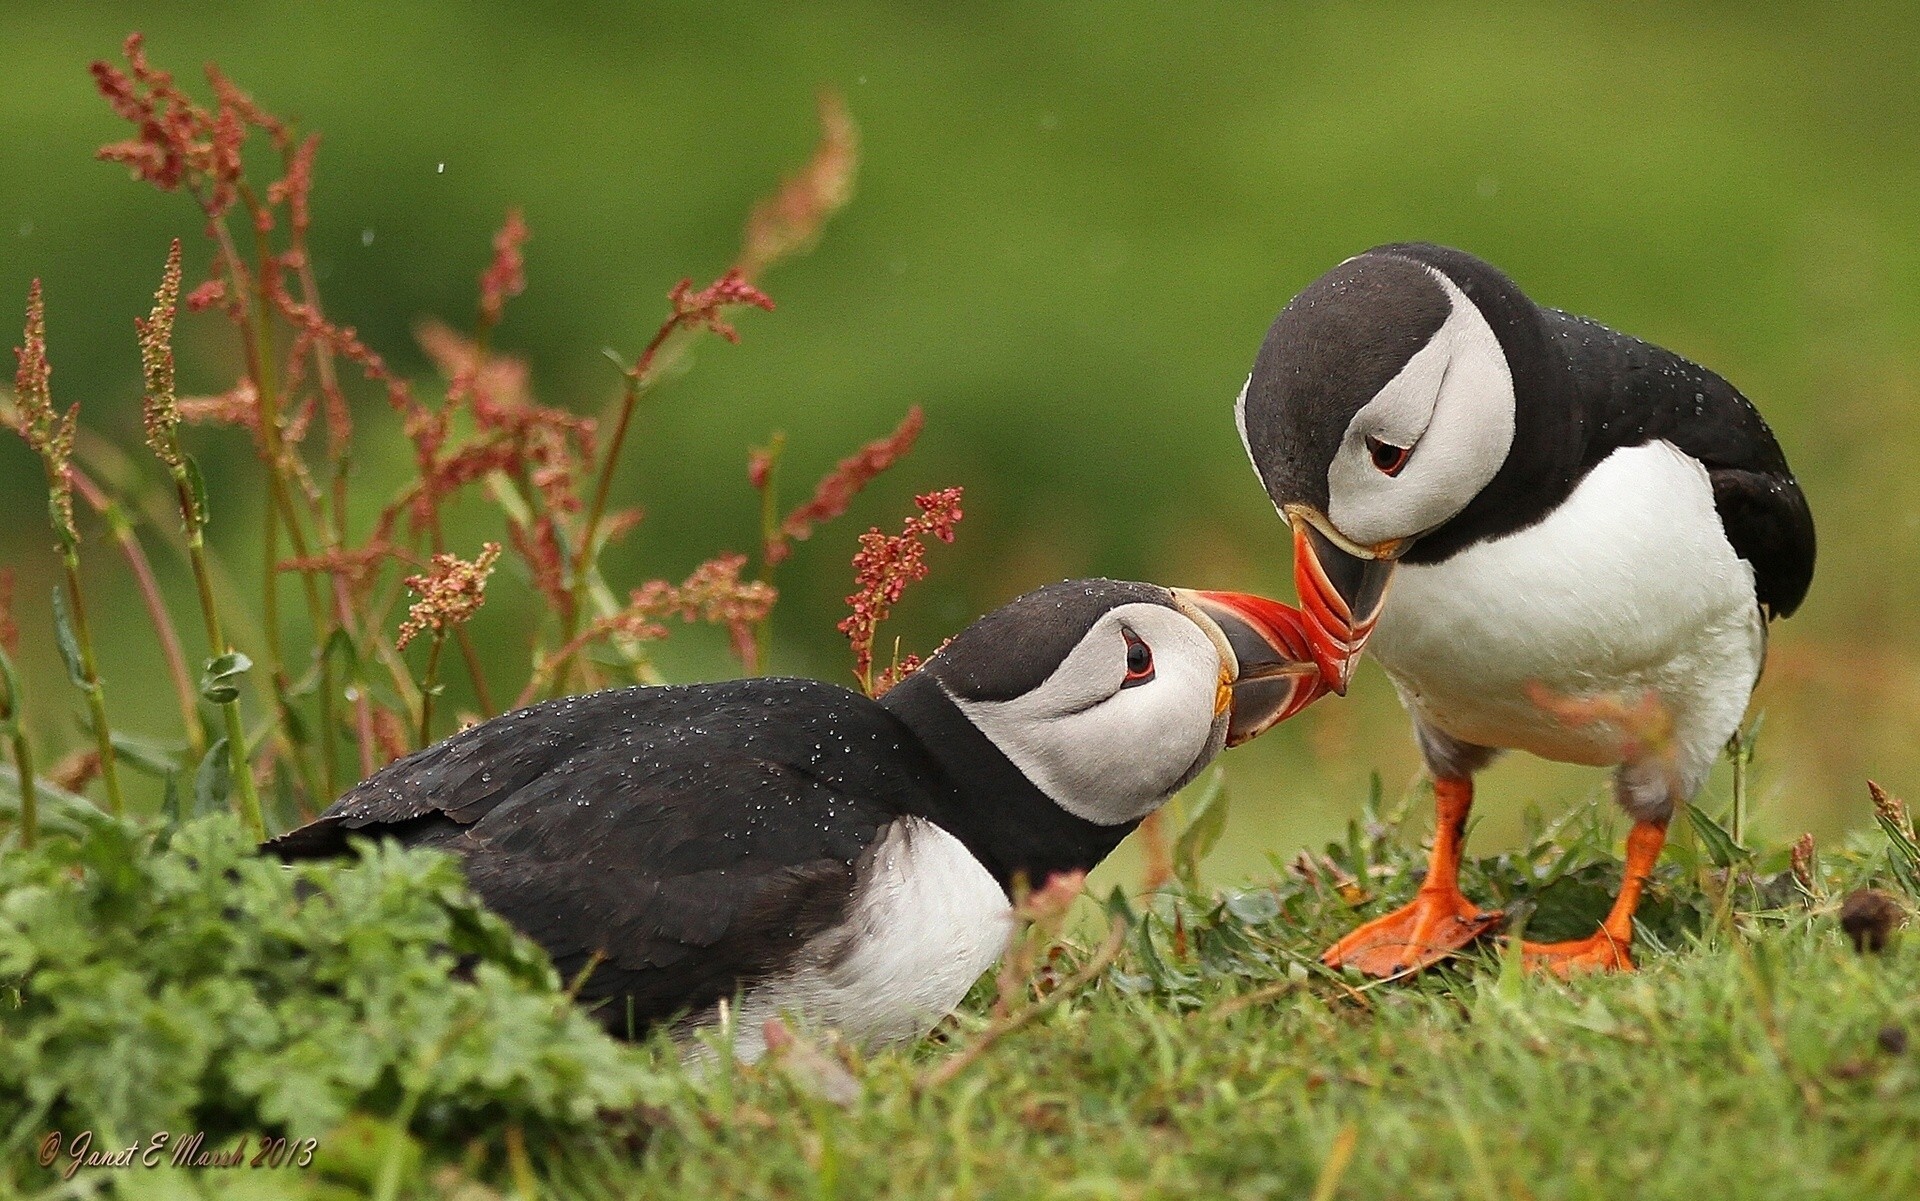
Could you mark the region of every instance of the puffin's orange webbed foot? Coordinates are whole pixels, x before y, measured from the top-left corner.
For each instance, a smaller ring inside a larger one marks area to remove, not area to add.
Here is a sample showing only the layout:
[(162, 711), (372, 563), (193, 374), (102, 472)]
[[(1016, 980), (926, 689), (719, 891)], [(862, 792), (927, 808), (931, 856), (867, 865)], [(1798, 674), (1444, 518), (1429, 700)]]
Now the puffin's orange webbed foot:
[(1323, 954), (1322, 962), (1330, 967), (1353, 967), (1370, 976), (1389, 977), (1421, 970), (1443, 960), (1502, 923), (1503, 911), (1480, 911), (1456, 889), (1423, 890), (1411, 903), (1392, 913), (1371, 921), (1351, 932)]
[(1588, 938), (1551, 943), (1522, 943), (1523, 962), (1529, 969), (1547, 971), (1563, 979), (1590, 972), (1632, 971), (1635, 967), (1628, 942), (1617, 938), (1603, 928)]

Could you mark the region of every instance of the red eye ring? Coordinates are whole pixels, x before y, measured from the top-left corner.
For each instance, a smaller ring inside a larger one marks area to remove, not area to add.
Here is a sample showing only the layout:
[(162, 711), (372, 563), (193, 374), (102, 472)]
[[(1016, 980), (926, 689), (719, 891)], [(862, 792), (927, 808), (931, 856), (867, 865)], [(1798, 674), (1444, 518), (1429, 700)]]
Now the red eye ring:
[(1127, 670), (1122, 686), (1124, 688), (1146, 683), (1152, 680), (1155, 674), (1151, 648), (1131, 631), (1123, 627), (1122, 633), (1125, 640)]
[(1412, 448), (1396, 446), (1372, 435), (1368, 435), (1365, 440), (1373, 465), (1384, 474), (1390, 477), (1397, 476), (1404, 468), (1410, 456)]

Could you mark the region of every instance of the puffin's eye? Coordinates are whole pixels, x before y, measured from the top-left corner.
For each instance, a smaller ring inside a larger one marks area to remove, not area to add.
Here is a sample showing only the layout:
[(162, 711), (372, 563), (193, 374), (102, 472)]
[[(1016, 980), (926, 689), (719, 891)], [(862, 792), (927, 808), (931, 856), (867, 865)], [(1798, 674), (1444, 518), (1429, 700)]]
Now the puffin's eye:
[(1122, 631), (1126, 646), (1126, 659), (1127, 673), (1121, 688), (1131, 687), (1149, 682), (1155, 677), (1151, 648), (1131, 631), (1123, 627)]
[(1397, 476), (1404, 467), (1411, 453), (1411, 448), (1397, 446), (1369, 434), (1365, 440), (1374, 466), (1384, 474), (1390, 477)]

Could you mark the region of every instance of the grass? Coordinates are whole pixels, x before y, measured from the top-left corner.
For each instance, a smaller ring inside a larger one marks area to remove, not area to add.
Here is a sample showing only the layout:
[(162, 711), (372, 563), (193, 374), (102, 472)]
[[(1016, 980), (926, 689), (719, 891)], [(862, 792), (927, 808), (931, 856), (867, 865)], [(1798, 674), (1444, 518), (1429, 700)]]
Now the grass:
[[(1078, 899), (1065, 937), (1066, 907), (1036, 921), (1008, 959), (928, 1041), (866, 1056), (821, 1031), (787, 1031), (760, 1065), (685, 1065), (666, 1041), (598, 1051), (642, 1102), (544, 1138), (530, 1151), (517, 1126), (448, 1135), (447, 1110), (371, 1088), (334, 1129), (278, 1131), (318, 1145), (312, 1168), (274, 1173), (83, 1168), (66, 1184), (28, 1170), (10, 1177), (25, 1196), (147, 1195), (537, 1197), (1328, 1197), (1909, 1196), (1920, 1188), (1920, 1068), (1920, 940), (1895, 936), (1884, 954), (1858, 952), (1836, 918), (1843, 898), (1870, 884), (1913, 905), (1911, 824), (1896, 800), (1881, 805), (1882, 827), (1813, 858), (1741, 847), (1715, 818), (1696, 812), (1673, 843), (1642, 906), (1638, 972), (1561, 982), (1522, 971), (1508, 943), (1491, 942), (1414, 981), (1374, 982), (1322, 970), (1316, 953), (1341, 931), (1410, 897), (1423, 871), (1421, 806), (1404, 802), (1383, 814), (1374, 800), (1342, 841), (1273, 865), (1269, 880), (1211, 893), (1174, 881), (1144, 895)], [(1468, 862), (1464, 887), (1545, 939), (1592, 926), (1618, 877), (1608, 810), (1593, 806), (1557, 824), (1535, 822), (1524, 850)], [(1199, 836), (1173, 841), (1174, 879), (1191, 880), (1219, 803), (1193, 806)], [(480, 1042), (464, 1070), (484, 1093), (489, 1051)], [(360, 937), (327, 921), (327, 946), (360, 944)], [(209, 1093), (195, 1116), (232, 1104)]]
[[(740, 1196), (1335, 1197), (1903, 1196), (1920, 1189), (1920, 1058), (1905, 1048), (1920, 1014), (1920, 948), (1911, 939), (1880, 956), (1859, 955), (1835, 924), (1829, 890), (1861, 882), (1873, 861), (1865, 843), (1834, 863), (1816, 901), (1783, 874), (1725, 873), (1684, 845), (1661, 872), (1636, 973), (1561, 983), (1522, 971), (1497, 943), (1411, 983), (1367, 984), (1320, 970), (1316, 952), (1355, 922), (1411, 895), (1417, 861), (1397, 827), (1370, 841), (1368, 900), (1355, 909), (1325, 870), (1212, 900), (1169, 892), (1145, 910), (1104, 983), (1057, 1006), (936, 1091), (916, 1087), (953, 1050), (949, 1044), (851, 1062), (859, 1098), (846, 1106), (824, 1102), (809, 1070), (780, 1062), (703, 1081), (682, 1078), (658, 1108), (645, 1158), (620, 1170), (620, 1187), (639, 1194)], [(1538, 838), (1526, 854), (1476, 862), (1476, 895), (1535, 903), (1533, 923), (1571, 921), (1605, 898), (1587, 885), (1618, 865), (1593, 855), (1603, 830), (1596, 823)], [(945, 1034), (951, 1045), (979, 1036), (990, 989)]]

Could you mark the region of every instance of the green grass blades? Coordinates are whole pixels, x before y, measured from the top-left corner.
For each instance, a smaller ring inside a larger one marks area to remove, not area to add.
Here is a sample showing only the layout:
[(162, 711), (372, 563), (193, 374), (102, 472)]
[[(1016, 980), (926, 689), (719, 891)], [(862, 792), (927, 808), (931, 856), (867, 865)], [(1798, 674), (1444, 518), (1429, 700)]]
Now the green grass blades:
[[(222, 1197), (1213, 1197), (1576, 1198), (1712, 1196), (1881, 1197), (1920, 1191), (1920, 938), (1896, 936), (1884, 955), (1859, 955), (1834, 920), (1843, 896), (1873, 885), (1911, 909), (1877, 830), (1822, 851), (1815, 888), (1794, 887), (1785, 849), (1760, 848), (1730, 871), (1680, 847), (1651, 886), (1636, 941), (1640, 972), (1560, 983), (1524, 972), (1499, 939), (1413, 981), (1385, 984), (1323, 970), (1318, 951), (1356, 923), (1411, 896), (1424, 863), (1413, 828), (1370, 807), (1349, 838), (1280, 866), (1269, 883), (1208, 894), (1177, 884), (1133, 901), (1079, 902), (1082, 923), (1016, 981), (984, 978), (960, 1013), (919, 1046), (867, 1055), (814, 1030), (785, 1031), (760, 1065), (685, 1067), (664, 1039), (635, 1048), (608, 1043), (562, 1003), (562, 985), (535, 953), (471, 903), (446, 859), (376, 850), (360, 866), (283, 868), (248, 857), (230, 816), (188, 824), (164, 848), (101, 816), (83, 843), (60, 838), (0, 864), (0, 1109), (13, 1188), (54, 1185), (31, 1161), (44, 1131), (91, 1129), (113, 1146), (155, 1130), (209, 1129), (213, 1146), (249, 1131), (318, 1140), (312, 1169), (201, 1172), (192, 1186)], [(1536, 833), (1524, 851), (1468, 863), (1466, 891), (1517, 913), (1540, 935), (1577, 934), (1604, 910), (1619, 873), (1603, 814), (1593, 812)], [(137, 1195), (163, 1187), (159, 1176), (97, 1168), (83, 1178)]]

